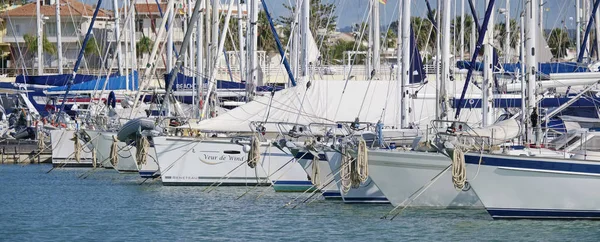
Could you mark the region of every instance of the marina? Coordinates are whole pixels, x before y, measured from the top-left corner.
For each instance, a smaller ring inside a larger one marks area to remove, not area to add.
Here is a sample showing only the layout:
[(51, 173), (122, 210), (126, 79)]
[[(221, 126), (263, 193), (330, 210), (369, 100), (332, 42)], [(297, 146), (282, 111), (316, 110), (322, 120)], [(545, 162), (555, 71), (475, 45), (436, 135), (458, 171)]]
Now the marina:
[(600, 196), (593, 192), (600, 180), (600, 0), (365, 0), (353, 4), (345, 0), (158, 0), (154, 1), (34, 0), (0, 5), (0, 225), (0, 239), (15, 240), (286, 240), (498, 240), (596, 240), (595, 220), (600, 219)]

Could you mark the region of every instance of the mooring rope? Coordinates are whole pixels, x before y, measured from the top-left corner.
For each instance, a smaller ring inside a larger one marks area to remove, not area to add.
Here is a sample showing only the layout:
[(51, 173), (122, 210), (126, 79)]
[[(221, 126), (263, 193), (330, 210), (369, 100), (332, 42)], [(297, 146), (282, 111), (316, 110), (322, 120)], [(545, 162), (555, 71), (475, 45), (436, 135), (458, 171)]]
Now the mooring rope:
[(74, 157), (77, 163), (79, 163), (81, 158), (80, 156), (82, 155), (80, 153), (81, 149), (81, 145), (78, 138), (78, 133), (76, 132), (73, 133), (73, 138), (71, 139), (74, 143)]
[(137, 164), (139, 168), (143, 165), (147, 164), (147, 153), (149, 149), (150, 144), (149, 143), (147, 137), (142, 135), (143, 136), (139, 137), (137, 142), (136, 143), (136, 152)]
[(452, 160), (452, 180), (454, 187), (458, 190), (463, 190), (465, 186), (466, 182), (466, 169), (464, 153), (461, 148), (458, 148), (458, 147), (454, 149)]
[(364, 139), (360, 138), (358, 145), (357, 151), (356, 168), (357, 168), (356, 172), (358, 176), (359, 183), (363, 183), (367, 181), (369, 177), (368, 168), (368, 151), (367, 147), (366, 142)]
[(320, 186), (321, 179), (320, 178), (319, 158), (319, 156), (318, 155), (314, 156), (313, 157), (312, 164), (311, 170), (312, 168), (312, 174), (311, 181), (314, 186)]
[(118, 154), (119, 150), (118, 145), (118, 140), (116, 136), (114, 135), (113, 136), (112, 135), (113, 141), (111, 145), (110, 154), (110, 161), (113, 167), (116, 168), (118, 164), (119, 160), (119, 156)]
[(352, 185), (351, 177), (352, 169), (352, 161), (353, 159), (345, 146), (341, 146), (341, 155), (342, 155), (340, 167), (340, 184), (341, 190), (343, 194), (347, 194), (350, 189)]
[(250, 149), (248, 156), (248, 160), (247, 163), (250, 168), (255, 168), (259, 159), (260, 159), (260, 143), (258, 135), (256, 132), (252, 139)]

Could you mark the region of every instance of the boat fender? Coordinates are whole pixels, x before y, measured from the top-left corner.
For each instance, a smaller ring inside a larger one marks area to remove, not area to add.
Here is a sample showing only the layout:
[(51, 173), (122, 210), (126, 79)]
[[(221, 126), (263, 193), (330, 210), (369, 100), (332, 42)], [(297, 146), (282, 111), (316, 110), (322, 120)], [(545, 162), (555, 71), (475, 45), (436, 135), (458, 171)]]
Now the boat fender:
[(116, 97), (114, 91), (111, 91), (109, 94), (108, 98), (107, 103), (110, 107), (115, 108), (116, 106)]

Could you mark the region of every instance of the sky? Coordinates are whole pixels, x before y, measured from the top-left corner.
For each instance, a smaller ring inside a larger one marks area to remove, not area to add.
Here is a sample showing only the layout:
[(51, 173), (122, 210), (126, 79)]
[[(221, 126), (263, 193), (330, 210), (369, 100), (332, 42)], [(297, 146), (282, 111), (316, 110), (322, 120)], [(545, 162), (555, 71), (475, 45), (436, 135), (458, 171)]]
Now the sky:
[[(545, 0), (544, 24), (545, 28), (563, 28), (576, 29), (576, 19), (575, 1), (571, 0)], [(352, 25), (356, 23), (364, 22), (365, 13), (368, 9), (369, 0), (321, 0), (324, 2), (336, 4), (337, 8), (335, 13), (338, 17), (338, 28)], [(398, 5), (401, 0), (387, 0), (387, 4), (381, 5), (380, 9), (381, 25), (388, 24), (398, 18)], [(294, 0), (265, 0), (273, 15), (278, 16), (289, 14), (289, 11), (282, 6), (283, 3), (294, 2)], [(418, 16), (425, 17), (427, 9), (425, 4), (425, 0), (412, 0), (412, 16)], [(518, 17), (523, 9), (523, 4), (525, 0), (510, 0), (511, 18)], [(496, 11), (495, 18), (495, 22), (504, 22), (505, 16), (498, 14), (497, 10), (501, 8), (505, 8), (507, 0), (496, 0), (495, 7)], [(482, 20), (485, 9), (485, 0), (473, 0), (478, 9), (478, 17)], [(454, 5), (453, 15), (461, 15), (461, 2), (464, 0), (451, 0)], [(465, 0), (465, 13), (470, 14), (468, 0)], [(430, 0), (432, 8), (436, 8), (437, 0)]]
[[(575, 1), (571, 0), (542, 0), (545, 2), (544, 25), (546, 29), (557, 28), (561, 28), (576, 29), (576, 19)], [(364, 22), (365, 13), (371, 0), (320, 0), (326, 3), (334, 3), (337, 7), (335, 14), (338, 16), (338, 28), (349, 26), (357, 23)], [(381, 5), (380, 9), (381, 25), (386, 25), (398, 18), (399, 3), (403, 0), (387, 0), (387, 4)], [(517, 17), (523, 10), (523, 5), (525, 0), (496, 0), (495, 7), (496, 11), (495, 23), (504, 22), (504, 16), (499, 14), (497, 10), (506, 6), (506, 2), (510, 1), (511, 19)], [(276, 18), (283, 15), (290, 15), (291, 13), (283, 7), (283, 3), (292, 3), (296, 0), (264, 0), (267, 4), (273, 15)], [(418, 16), (425, 17), (427, 12), (425, 0), (412, 0), (411, 16)], [(468, 0), (451, 0), (454, 5), (453, 16), (461, 15), (461, 2), (465, 1), (465, 10), (466, 14), (470, 14)], [(486, 0), (473, 0), (477, 6), (478, 12), (478, 16), (482, 22)], [(112, 8), (112, 1), (103, 1), (102, 6), (106, 8)], [(99, 0), (80, 0), (89, 4), (94, 4)], [(438, 0), (429, 0), (434, 10)], [(223, 4), (227, 4), (230, 0), (220, 0)], [(118, 1), (121, 5), (126, 1)], [(151, 3), (156, 2), (153, 0), (147, 0)], [(162, 2), (166, 0), (158, 0)], [(591, 0), (586, 1), (592, 2)]]

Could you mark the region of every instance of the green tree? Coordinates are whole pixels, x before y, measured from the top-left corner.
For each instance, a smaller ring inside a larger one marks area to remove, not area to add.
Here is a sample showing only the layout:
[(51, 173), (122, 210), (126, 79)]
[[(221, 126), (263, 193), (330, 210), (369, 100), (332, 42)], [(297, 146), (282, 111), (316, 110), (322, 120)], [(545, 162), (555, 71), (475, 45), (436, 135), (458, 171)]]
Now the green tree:
[[(502, 50), (499, 51), (503, 51), (506, 44), (505, 39), (507, 33), (505, 30), (505, 22), (504, 22), (494, 25), (495, 33), (494, 35), (496, 43), (499, 43)], [(517, 23), (516, 20), (511, 19), (510, 22), (510, 47), (512, 48), (516, 48), (519, 40), (520, 30), (520, 28)]]
[(93, 37), (89, 39), (84, 48), (84, 54), (89, 55), (100, 55), (99, 50), (100, 52), (99, 47), (95, 37)]
[[(275, 53), (277, 50), (276, 42), (273, 34), (271, 30), (269, 22), (265, 12), (261, 10), (259, 13), (257, 26), (258, 28), (258, 39), (257, 46), (258, 44), (258, 49), (267, 52), (267, 54), (271, 53)], [(284, 45), (286, 43), (281, 43)]]
[(567, 31), (564, 30), (560, 28), (556, 28), (551, 31), (548, 41), (548, 45), (551, 49), (553, 56), (557, 58), (561, 58), (567, 55), (567, 49), (572, 46), (572, 41), (569, 37)]
[(145, 53), (150, 53), (151, 49), (151, 45), (152, 47), (154, 43), (149, 37), (146, 36), (141, 37), (139, 40), (136, 44), (136, 53), (138, 57), (142, 56)]
[[(27, 50), (32, 54), (37, 52), (37, 39), (35, 36), (28, 34), (24, 34), (23, 37)], [(54, 55), (57, 53), (56, 46), (49, 41), (45, 35), (42, 38), (42, 48), (43, 52), (45, 52), (49, 54)]]
[[(323, 58), (326, 62), (331, 60), (328, 49), (335, 44), (330, 41), (332, 32), (334, 32), (337, 26), (337, 17), (334, 13), (337, 6), (333, 3), (323, 3), (326, 1), (320, 0), (314, 0), (310, 1), (311, 15), (309, 18), (309, 28), (317, 44), (320, 48)], [(278, 19), (279, 23), (283, 25), (283, 36), (282, 40), (284, 44), (287, 43), (291, 32), (292, 26), (295, 17), (294, 13), (297, 7), (284, 3), (283, 6), (291, 13), (287, 16), (283, 15)], [(297, 32), (300, 28), (295, 28)]]
[[(451, 31), (455, 34), (453, 39), (460, 42), (460, 39), (464, 37), (465, 49), (469, 51), (469, 53), (472, 52), (470, 43), (471, 43), (471, 33), (473, 28), (476, 28), (475, 22), (473, 20), (472, 16), (468, 15), (467, 15), (464, 20), (464, 35), (460, 37), (461, 21), (461, 16), (457, 16), (456, 18), (452, 20), (452, 27), (454, 31)], [(459, 43), (454, 45), (457, 49), (457, 51), (461, 51), (458, 49), (460, 48), (460, 44)], [(515, 25), (512, 26), (516, 26), (516, 23)]]

